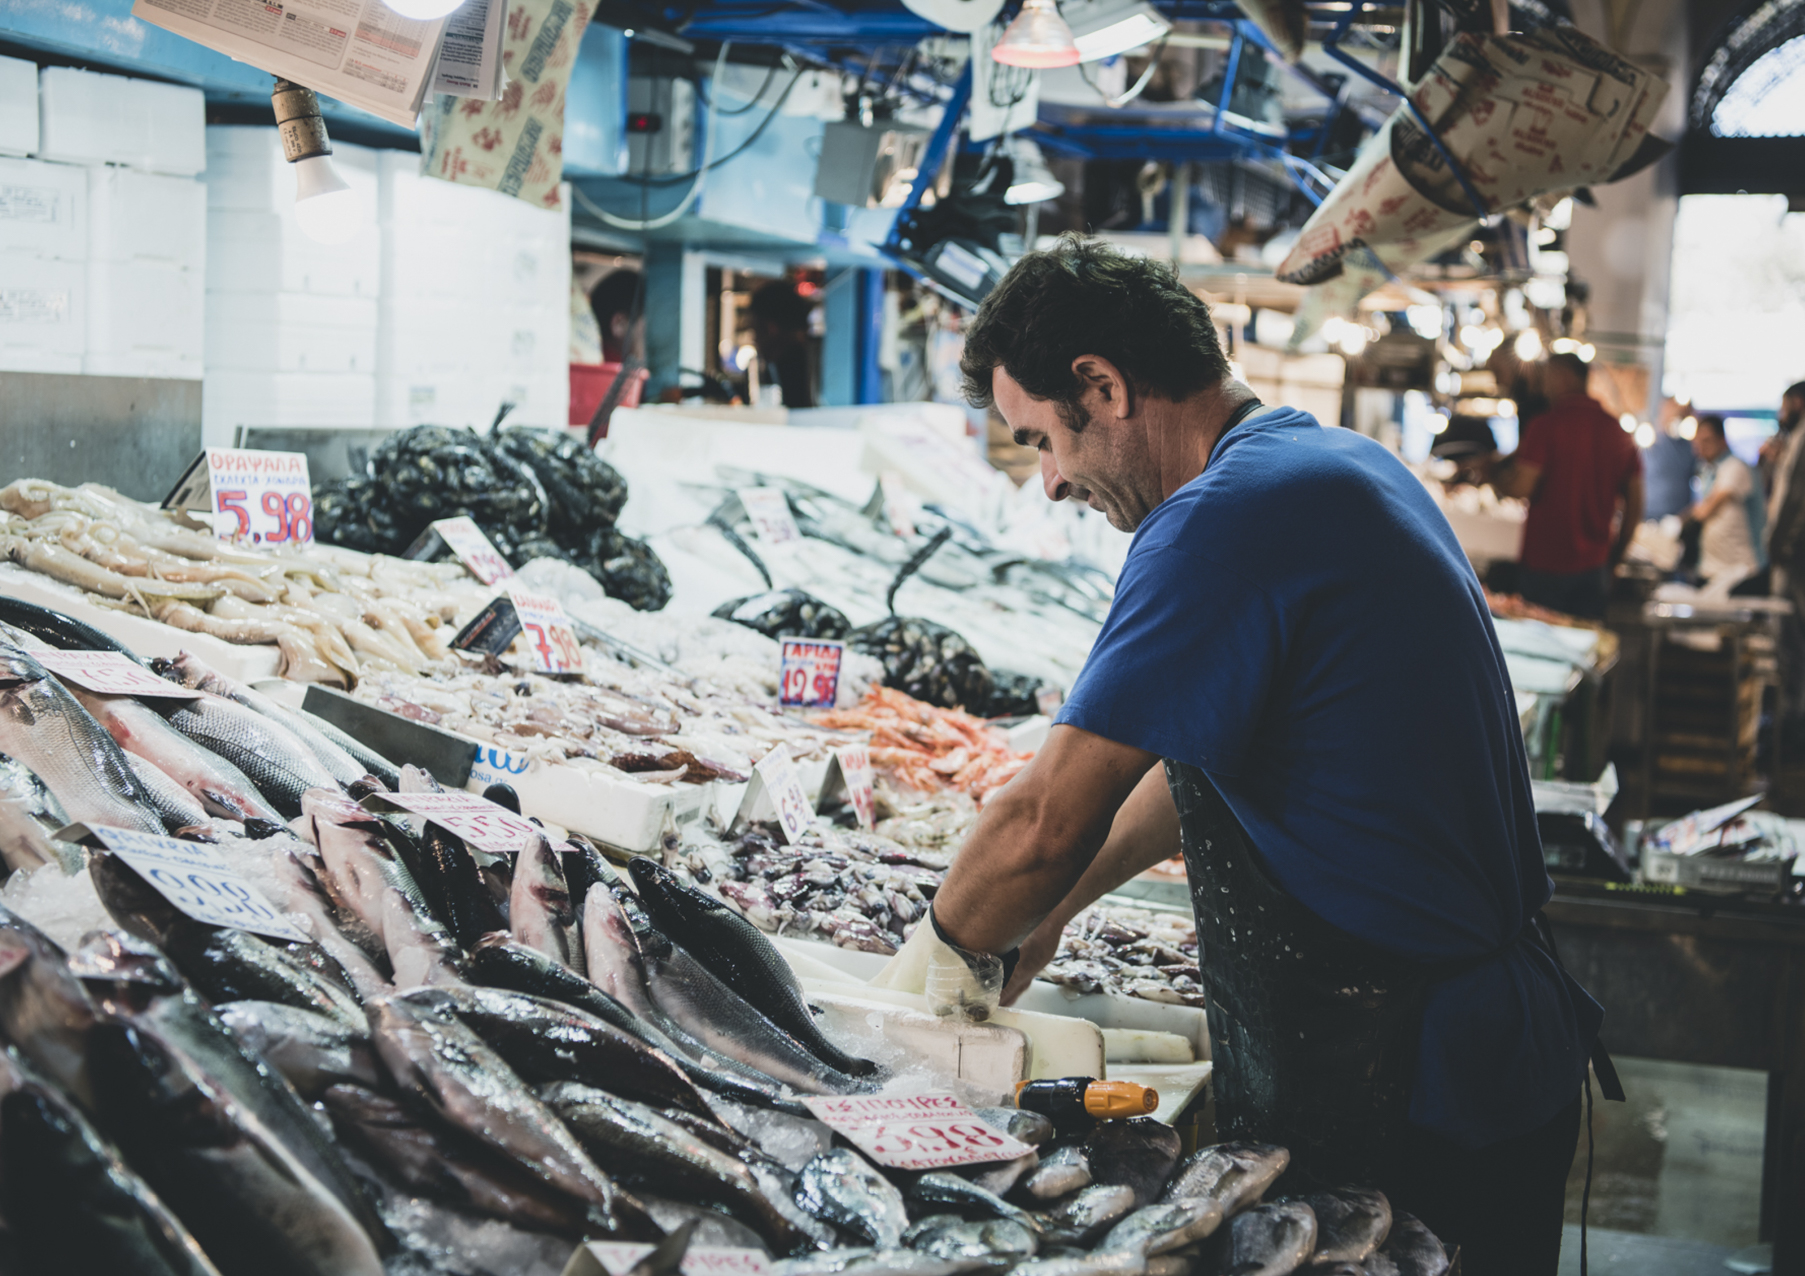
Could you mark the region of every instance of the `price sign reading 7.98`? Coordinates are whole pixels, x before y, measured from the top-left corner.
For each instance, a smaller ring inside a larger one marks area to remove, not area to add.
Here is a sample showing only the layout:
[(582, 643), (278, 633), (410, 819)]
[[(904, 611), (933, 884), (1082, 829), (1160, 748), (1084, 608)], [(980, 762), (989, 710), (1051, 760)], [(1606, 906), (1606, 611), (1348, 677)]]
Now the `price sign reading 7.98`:
[(580, 672), (584, 665), (579, 641), (560, 603), (554, 598), (510, 584), (507, 591), (512, 602), (536, 671), (543, 673), (561, 673)]
[(785, 706), (832, 708), (835, 704), (844, 654), (844, 643), (835, 640), (786, 638), (781, 639), (780, 703)]

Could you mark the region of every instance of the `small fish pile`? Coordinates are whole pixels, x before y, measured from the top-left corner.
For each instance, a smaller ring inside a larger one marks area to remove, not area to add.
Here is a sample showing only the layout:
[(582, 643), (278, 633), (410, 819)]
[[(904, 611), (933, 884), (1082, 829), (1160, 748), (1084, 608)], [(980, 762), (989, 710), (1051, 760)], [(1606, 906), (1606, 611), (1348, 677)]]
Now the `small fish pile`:
[(1082, 993), (1104, 992), (1138, 997), (1148, 1000), (1201, 1007), (1206, 1005), (1199, 967), (1199, 948), (1193, 919), (1187, 915), (1097, 904), (1083, 911), (1067, 925), (1058, 952), (1039, 977)]
[(966, 793), (981, 803), (990, 793), (1012, 779), (1028, 762), (1031, 755), (1009, 751), (980, 719), (962, 711), (929, 705), (891, 687), (874, 687), (860, 705), (850, 709), (822, 710), (810, 718), (820, 727), (869, 733), (871, 761), (875, 767), (903, 784), (929, 793), (951, 788)]

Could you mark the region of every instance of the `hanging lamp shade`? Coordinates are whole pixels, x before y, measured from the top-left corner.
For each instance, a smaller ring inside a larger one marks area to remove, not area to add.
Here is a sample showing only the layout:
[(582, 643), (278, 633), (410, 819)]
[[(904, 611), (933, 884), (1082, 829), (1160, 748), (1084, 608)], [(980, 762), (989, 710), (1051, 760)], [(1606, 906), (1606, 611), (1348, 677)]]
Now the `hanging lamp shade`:
[(1024, 0), (1021, 10), (992, 49), (991, 56), (996, 62), (1018, 67), (1040, 69), (1077, 65), (1081, 57), (1069, 26), (1060, 15), (1055, 0)]

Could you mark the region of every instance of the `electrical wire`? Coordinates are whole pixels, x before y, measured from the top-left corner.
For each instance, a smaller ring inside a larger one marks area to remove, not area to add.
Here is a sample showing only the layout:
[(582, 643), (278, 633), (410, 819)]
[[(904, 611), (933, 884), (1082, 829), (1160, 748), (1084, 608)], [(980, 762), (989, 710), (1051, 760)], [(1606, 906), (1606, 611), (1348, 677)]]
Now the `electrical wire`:
[[(606, 224), (619, 229), (644, 232), (670, 225), (686, 214), (702, 193), (707, 173), (710, 168), (715, 141), (718, 112), (710, 108), (705, 132), (702, 164), (696, 171), (689, 191), (672, 210), (655, 218), (645, 219), (621, 218), (596, 205), (585, 196), (580, 199), (587, 209)], [(724, 41), (721, 45), (716, 60), (712, 82), (719, 82), (732, 42)], [(649, 143), (644, 149), (649, 157)], [(573, 193), (578, 190), (573, 184)]]
[(1163, 37), (1150, 56), (1147, 66), (1135, 84), (1122, 95), (1113, 97), (1105, 92), (1095, 80), (1082, 62), (1078, 64), (1079, 75), (1098, 95), (1109, 109), (1118, 109), (1137, 99), (1149, 84), (1154, 73), (1157, 69), (1166, 47), (1167, 39)]
[(746, 151), (757, 142), (774, 119), (807, 68), (797, 65), (794, 75), (751, 135), (731, 152), (686, 173), (660, 177), (621, 175), (616, 180), (643, 186), (673, 185), (694, 179), (710, 169), (721, 167)]
[(759, 104), (773, 80), (780, 64), (775, 62), (767, 70), (765, 77), (755, 94), (742, 106), (732, 110), (716, 107), (709, 99), (708, 95), (698, 87), (698, 95), (705, 107), (721, 116), (732, 117), (748, 113)]

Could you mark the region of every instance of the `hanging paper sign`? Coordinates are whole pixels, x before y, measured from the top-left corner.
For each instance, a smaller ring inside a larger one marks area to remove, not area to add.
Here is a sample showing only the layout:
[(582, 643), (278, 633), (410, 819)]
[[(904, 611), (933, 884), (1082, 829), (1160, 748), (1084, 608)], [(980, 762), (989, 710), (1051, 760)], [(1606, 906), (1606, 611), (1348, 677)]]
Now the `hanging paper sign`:
[(875, 822), (875, 805), (873, 775), (867, 746), (859, 744), (833, 748), (827, 775), (822, 786), (822, 802), (826, 801), (843, 789), (848, 803), (853, 807), (859, 826), (866, 831), (873, 830)]
[(207, 447), (191, 465), (162, 504), (167, 509), (208, 511), (218, 536), (253, 545), (307, 545), (313, 541), (313, 510), (307, 456), (301, 453)]
[(290, 941), (307, 942), (312, 938), (291, 924), (257, 888), (237, 874), (214, 846), (112, 827), (88, 826), (88, 831), (187, 916), (205, 924), (232, 927)]
[(781, 641), (780, 704), (788, 707), (832, 708), (836, 701), (839, 680), (844, 658), (844, 642), (833, 640), (783, 637)]
[(491, 854), (508, 855), (519, 851), (525, 838), (541, 831), (530, 820), (474, 793), (448, 791), (442, 792), (372, 794), (363, 801), (364, 807), (377, 811), (401, 810), (438, 825), (475, 848)]
[(185, 687), (158, 676), (127, 656), (114, 651), (61, 651), (32, 653), (38, 662), (59, 678), (99, 694), (198, 699), (202, 693)]
[(461, 516), (433, 521), (430, 527), (469, 571), (484, 584), (495, 584), (515, 576), (514, 571), (471, 518)]
[(801, 535), (782, 489), (767, 487), (748, 487), (738, 489), (738, 494), (760, 540), (769, 545), (776, 546), (801, 540)]
[(553, 674), (582, 672), (583, 662), (580, 645), (573, 627), (557, 599), (510, 584), (508, 593), (537, 672)]
[(985, 1123), (959, 1099), (949, 1093), (899, 1097), (875, 1096), (803, 1096), (803, 1101), (819, 1119), (882, 1166), (906, 1170), (927, 1170), (958, 1165), (1017, 1159), (1030, 1151), (1029, 1146)]
[[(685, 1251), (677, 1267), (682, 1276), (769, 1276), (771, 1260), (760, 1250), (726, 1247), (690, 1246)], [(623, 1276), (655, 1249), (652, 1245), (620, 1242), (590, 1241), (581, 1246), (564, 1269), (563, 1276)]]

